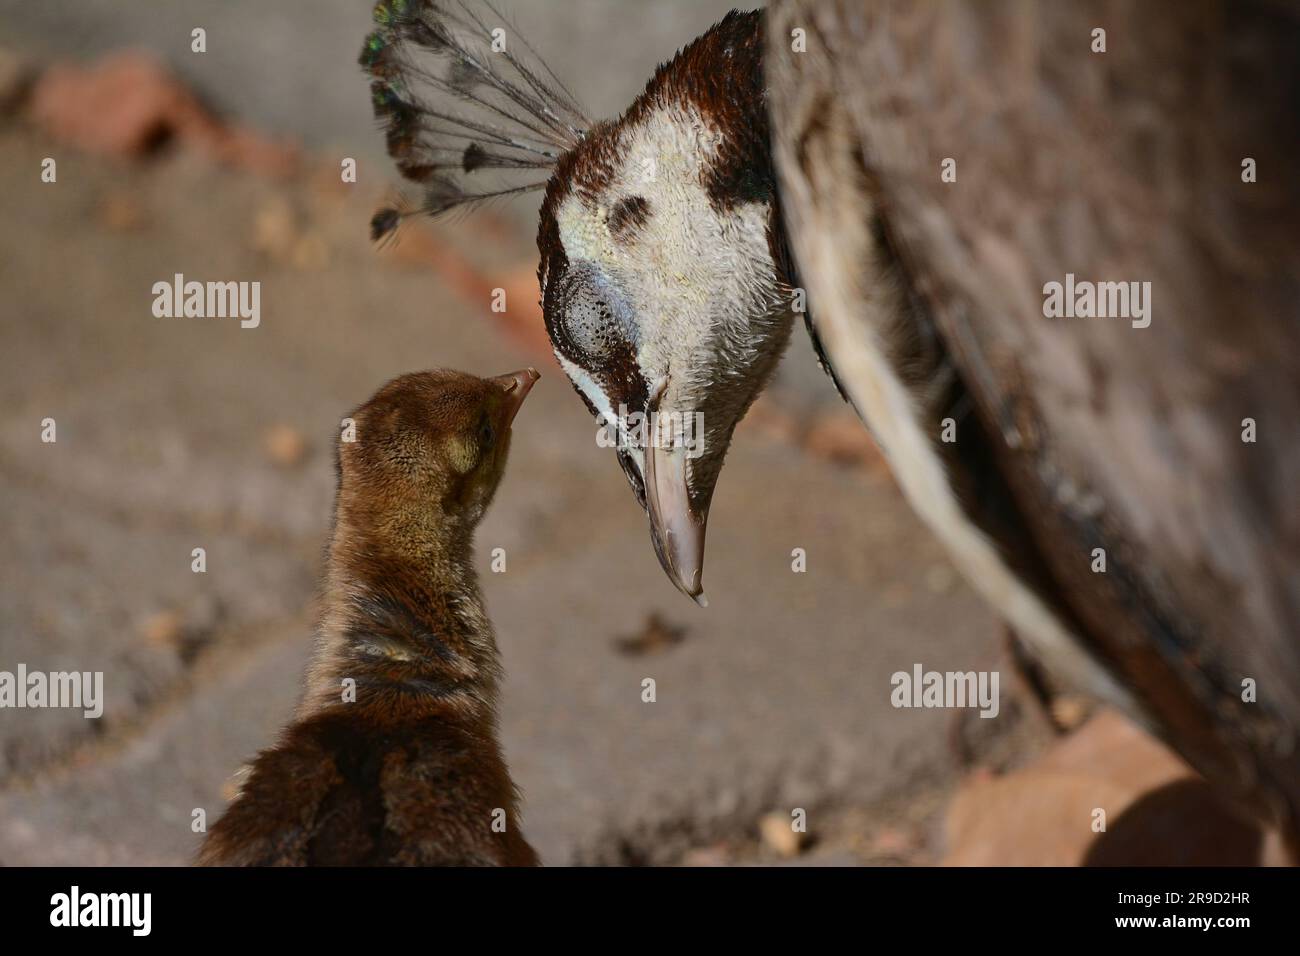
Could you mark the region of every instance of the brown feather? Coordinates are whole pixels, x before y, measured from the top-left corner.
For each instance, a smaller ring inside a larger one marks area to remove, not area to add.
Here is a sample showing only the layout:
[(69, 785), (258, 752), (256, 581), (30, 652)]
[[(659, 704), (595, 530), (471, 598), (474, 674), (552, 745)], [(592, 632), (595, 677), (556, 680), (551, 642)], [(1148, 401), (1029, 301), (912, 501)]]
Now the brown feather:
[[(1031, 9), (1016, 3), (933, 5), (855, 0), (785, 0), (775, 5), (768, 66), (783, 191), (795, 250), (810, 287), (864, 288), (878, 244), (851, 226), (879, 215), (914, 305), (905, 337), (937, 337), (977, 415), (989, 467), (1014, 495), (1020, 531), (1002, 546), (1042, 560), (1060, 613), (1137, 698), (1157, 729), (1216, 784), (1296, 836), (1300, 829), (1300, 508), (1300, 453), (1294, 440), (1300, 415), (1300, 360), (1294, 347), (1300, 291), (1300, 187), (1286, 174), (1298, 140), (1295, 59), (1300, 23), (1280, 8), (1259, 4), (1060, 4)], [(1044, 284), (1070, 273), (1089, 280), (1152, 282), (1152, 326), (1137, 330), (1123, 319), (1049, 319), (1043, 313)], [(862, 300), (846, 308), (813, 300), (814, 318), (840, 344), (865, 333), (870, 311)], [(840, 254), (824, 261), (806, 257), (809, 239), (836, 234)], [(1278, 174), (1244, 185), (1240, 162), (1247, 154)], [(796, 26), (807, 31), (807, 54), (792, 54), (787, 38)], [(1108, 29), (1110, 52), (1091, 52), (1092, 28)], [(1259, 443), (1242, 443), (1241, 420), (1258, 419)], [(1242, 702), (1242, 679), (1259, 681), (1258, 703)], [(1091, 573), (1092, 548), (1107, 551), (1108, 572)], [(940, 161), (957, 159), (957, 183), (942, 182)]]
[[(198, 861), (209, 865), (536, 865), (538, 858), (521, 834), (517, 796), (497, 740), (495, 710), (500, 667), (494, 635), (482, 605), (472, 561), (472, 533), (496, 490), (508, 456), (510, 400), (501, 380), (484, 380), (452, 372), (431, 372), (397, 378), (353, 414), (357, 441), (339, 443), (339, 488), (325, 584), (324, 609), (306, 697), (277, 745), (259, 755), (241, 793), (208, 835)], [(355, 681), (356, 701), (343, 701), (343, 680)], [(503, 813), (504, 832), (492, 824)]]

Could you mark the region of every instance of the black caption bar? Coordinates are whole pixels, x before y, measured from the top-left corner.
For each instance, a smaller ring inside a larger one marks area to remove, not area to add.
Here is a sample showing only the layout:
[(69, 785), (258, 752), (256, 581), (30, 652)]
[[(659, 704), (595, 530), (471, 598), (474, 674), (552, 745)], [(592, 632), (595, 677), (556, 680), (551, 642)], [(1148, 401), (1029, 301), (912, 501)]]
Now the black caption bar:
[(340, 870), (88, 869), (0, 869), (0, 907), (7, 939), (39, 936), (111, 937), (127, 945), (143, 940), (190, 941), (281, 939), (294, 942), (399, 941), (411, 934), (534, 929), (542, 940), (587, 935), (599, 923), (617, 920), (632, 934), (657, 936), (675, 926), (686, 932), (762, 933), (849, 933), (865, 941), (892, 927), (924, 927), (927, 940), (952, 934), (1052, 931), (1070, 937), (1104, 935), (1143, 938), (1188, 934), (1227, 939), (1258, 930), (1274, 931), (1293, 922), (1300, 881), (1294, 869), (1221, 870), (831, 869), (760, 869)]

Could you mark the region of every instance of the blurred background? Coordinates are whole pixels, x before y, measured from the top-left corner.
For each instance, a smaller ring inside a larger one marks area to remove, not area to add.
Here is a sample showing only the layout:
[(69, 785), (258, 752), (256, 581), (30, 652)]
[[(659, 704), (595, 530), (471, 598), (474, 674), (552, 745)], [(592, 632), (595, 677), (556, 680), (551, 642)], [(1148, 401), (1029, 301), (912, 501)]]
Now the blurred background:
[[(1065, 697), (1044, 714), (1018, 684), (998, 625), (902, 501), (866, 434), (835, 394), (798, 330), (776, 381), (740, 428), (712, 510), (705, 581), (711, 606), (701, 611), (673, 589), (655, 561), (643, 515), (587, 412), (550, 358), (536, 302), (535, 195), (446, 223), (412, 225), (392, 248), (377, 250), (367, 240), (368, 217), (395, 184), (356, 58), (371, 18), (367, 0), (93, 0), (51, 6), (0, 0), (0, 362), (0, 669), (104, 671), (106, 706), (99, 721), (63, 710), (0, 710), (0, 864), (186, 864), (198, 845), (193, 810), (214, 821), (232, 792), (232, 776), (290, 717), (310, 647), (316, 584), (333, 502), (332, 445), (340, 418), (393, 375), (443, 365), (487, 375), (534, 363), (544, 375), (517, 422), (510, 471), (477, 540), (485, 593), (504, 659), (503, 732), (508, 761), (524, 794), (525, 831), (547, 863), (996, 863), (1171, 862), (1192, 851), (1187, 837), (1161, 848), (1104, 845), (1087, 825), (1093, 805), (1140, 813), (1153, 794), (1196, 785), (1180, 762), (1119, 718)], [(731, 7), (720, 0), (518, 0), (508, 6), (517, 25), (597, 118), (619, 114), (662, 62)], [(921, 664), (928, 669), (1001, 671), (1000, 716), (890, 707), (890, 674)], [(189, 279), (261, 282), (261, 326), (243, 330), (236, 319), (155, 319), (152, 286), (178, 273)], [(656, 678), (658, 702), (640, 702), (642, 678)], [(808, 835), (790, 831), (793, 809), (807, 811)], [(507, 551), (506, 573), (488, 572), (495, 547)], [(191, 572), (193, 548), (207, 549), (207, 573)], [(492, 289), (507, 290), (507, 313), (491, 312)], [(40, 441), (42, 419), (56, 419), (57, 443)], [(357, 183), (340, 182), (344, 159), (357, 160)], [(791, 572), (794, 548), (807, 552), (807, 573)], [(206, 30), (206, 53), (190, 50), (195, 27)], [(44, 159), (56, 159), (57, 181), (41, 182)]]

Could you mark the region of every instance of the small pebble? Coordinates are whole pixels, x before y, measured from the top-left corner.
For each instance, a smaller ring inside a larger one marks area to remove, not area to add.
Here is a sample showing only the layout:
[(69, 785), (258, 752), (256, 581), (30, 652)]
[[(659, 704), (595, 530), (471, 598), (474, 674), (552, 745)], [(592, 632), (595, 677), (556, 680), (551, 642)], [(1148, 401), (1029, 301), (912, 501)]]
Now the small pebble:
[(290, 425), (278, 423), (267, 428), (263, 434), (263, 448), (268, 458), (276, 465), (283, 468), (292, 468), (301, 464), (307, 455), (307, 443), (301, 432)]
[(788, 813), (773, 812), (762, 817), (759, 823), (761, 839), (764, 846), (784, 858), (792, 858), (798, 855), (807, 843), (807, 834), (798, 832), (793, 829), (793, 820)]
[(178, 648), (185, 632), (183, 615), (174, 610), (165, 610), (152, 615), (143, 623), (142, 632), (145, 640), (152, 645), (160, 647)]

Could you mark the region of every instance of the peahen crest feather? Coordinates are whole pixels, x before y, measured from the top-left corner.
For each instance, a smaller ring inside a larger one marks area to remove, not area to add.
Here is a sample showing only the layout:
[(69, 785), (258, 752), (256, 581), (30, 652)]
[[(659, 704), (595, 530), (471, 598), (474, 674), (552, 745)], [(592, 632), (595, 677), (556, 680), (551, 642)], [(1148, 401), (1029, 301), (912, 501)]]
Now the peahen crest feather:
[[(516, 30), (505, 32), (508, 22), (490, 0), (381, 0), (374, 8), (375, 29), (365, 40), (358, 62), (370, 77), (374, 114), (385, 130), (387, 149), (403, 177), (421, 186), (421, 201), (382, 208), (371, 220), (371, 236), (378, 241), (390, 235), (408, 215), (423, 214), (435, 216), (492, 199), (543, 188), (560, 156), (579, 143), (591, 124), (572, 95)], [(540, 171), (524, 181), (488, 184), (479, 181), (488, 170), (517, 177), (524, 171)]]

